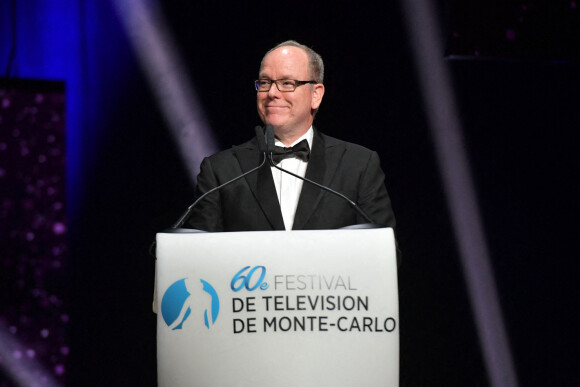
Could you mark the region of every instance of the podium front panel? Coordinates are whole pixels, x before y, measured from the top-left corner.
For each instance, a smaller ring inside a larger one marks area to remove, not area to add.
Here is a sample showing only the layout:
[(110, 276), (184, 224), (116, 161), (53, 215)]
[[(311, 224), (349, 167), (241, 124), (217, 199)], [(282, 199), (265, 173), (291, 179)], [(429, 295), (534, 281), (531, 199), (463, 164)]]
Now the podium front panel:
[(160, 386), (398, 386), (399, 370), (399, 326), (396, 255), (392, 228), (361, 230), (286, 231), (184, 234), (164, 233), (157, 234), (157, 309), (158, 377)]

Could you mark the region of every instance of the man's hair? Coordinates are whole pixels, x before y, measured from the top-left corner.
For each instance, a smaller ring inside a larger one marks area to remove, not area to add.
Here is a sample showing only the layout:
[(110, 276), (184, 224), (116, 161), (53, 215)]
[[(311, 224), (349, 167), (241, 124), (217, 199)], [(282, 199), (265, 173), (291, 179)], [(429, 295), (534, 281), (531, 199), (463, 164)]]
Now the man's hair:
[(318, 83), (323, 83), (324, 77), (324, 65), (321, 56), (309, 47), (301, 44), (293, 40), (287, 40), (277, 45), (271, 49), (266, 53), (262, 59), (260, 66), (261, 71), (265, 57), (273, 51), (281, 47), (290, 46), (299, 48), (305, 51), (308, 57), (309, 65), (309, 71), (312, 79)]

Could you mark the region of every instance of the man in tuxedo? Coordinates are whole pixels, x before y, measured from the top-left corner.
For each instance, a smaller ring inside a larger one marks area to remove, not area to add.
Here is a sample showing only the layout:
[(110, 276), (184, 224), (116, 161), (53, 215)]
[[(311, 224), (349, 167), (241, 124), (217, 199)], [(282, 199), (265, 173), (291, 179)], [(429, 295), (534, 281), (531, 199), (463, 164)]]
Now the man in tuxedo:
[[(294, 41), (288, 41), (278, 45), (266, 53), (261, 63), (259, 78), (256, 82), (258, 113), (264, 124), (273, 126), (280, 160), (276, 160), (279, 167), (333, 189), (356, 202), (375, 223), (388, 227), (395, 227), (395, 220), (377, 153), (360, 146), (327, 136), (313, 128), (314, 117), (323, 99), (325, 88), (323, 83), (324, 69), (321, 57), (311, 49)], [(266, 163), (261, 169), (207, 196), (200, 201), (184, 226), (208, 231), (241, 231), (334, 229), (368, 222), (343, 199), (281, 171)], [(230, 180), (260, 165), (263, 155), (258, 146), (258, 138), (254, 138), (248, 142), (205, 158), (202, 163), (196, 193), (198, 197), (209, 190)]]

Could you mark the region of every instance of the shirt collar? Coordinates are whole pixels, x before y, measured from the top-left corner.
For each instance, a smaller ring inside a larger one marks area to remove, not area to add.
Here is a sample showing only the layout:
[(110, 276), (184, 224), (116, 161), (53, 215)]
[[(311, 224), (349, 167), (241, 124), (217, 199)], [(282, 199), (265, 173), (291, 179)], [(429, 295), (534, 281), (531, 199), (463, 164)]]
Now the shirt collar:
[[(294, 146), (296, 144), (304, 139), (306, 139), (310, 148), (311, 149), (312, 149), (313, 135), (313, 128), (311, 125), (310, 127), (306, 133), (305, 133), (295, 141), (291, 144), (288, 147)], [(285, 145), (277, 139), (275, 139), (275, 146), (287, 147), (287, 146)]]

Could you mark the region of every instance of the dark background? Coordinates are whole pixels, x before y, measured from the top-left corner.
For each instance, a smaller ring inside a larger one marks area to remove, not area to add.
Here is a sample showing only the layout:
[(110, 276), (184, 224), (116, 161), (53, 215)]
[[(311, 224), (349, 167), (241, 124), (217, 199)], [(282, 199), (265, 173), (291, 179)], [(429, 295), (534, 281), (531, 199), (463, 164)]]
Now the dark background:
[[(208, 120), (222, 149), (248, 140), (258, 122), (253, 85), (263, 53), (282, 40), (295, 39), (320, 53), (326, 64), (326, 94), (315, 124), (324, 133), (369, 147), (379, 152), (398, 223), (398, 239), (404, 255), (400, 273), (401, 385), (488, 385), (486, 374), (424, 110), (402, 13), (397, 2), (349, 3), (345, 2), (239, 3), (180, 1), (164, 2), (162, 8)], [(474, 33), (448, 2), (439, 5), (447, 57), (463, 125), (463, 131), (491, 255), (491, 259), (518, 376), (521, 385), (570, 385), (580, 383), (577, 372), (578, 342), (576, 310), (578, 297), (578, 163), (580, 66), (576, 52), (579, 37), (573, 31), (564, 51), (526, 51), (524, 43), (515, 51), (506, 50), (505, 33), (482, 47), (476, 38), (459, 46), (452, 39)], [(154, 261), (146, 252), (156, 232), (170, 226), (192, 201), (194, 189), (174, 143), (110, 3), (86, 1), (78, 13), (85, 24), (98, 24), (96, 35), (83, 35), (82, 65), (88, 78), (83, 90), (100, 89), (99, 99), (89, 106), (81, 127), (88, 132), (79, 143), (82, 150), (82, 185), (69, 219), (70, 262), (68, 266), (71, 312), (69, 382), (73, 385), (156, 385), (155, 316), (151, 313)], [(511, 28), (511, 20), (494, 16), (507, 12), (495, 3), (491, 9), (474, 1), (465, 18), (472, 18), (478, 6), (483, 20), (496, 20), (491, 29)], [(573, 18), (579, 14), (569, 3), (562, 16)]]

